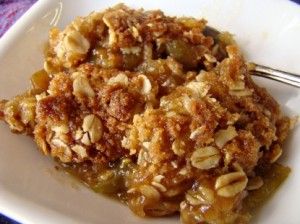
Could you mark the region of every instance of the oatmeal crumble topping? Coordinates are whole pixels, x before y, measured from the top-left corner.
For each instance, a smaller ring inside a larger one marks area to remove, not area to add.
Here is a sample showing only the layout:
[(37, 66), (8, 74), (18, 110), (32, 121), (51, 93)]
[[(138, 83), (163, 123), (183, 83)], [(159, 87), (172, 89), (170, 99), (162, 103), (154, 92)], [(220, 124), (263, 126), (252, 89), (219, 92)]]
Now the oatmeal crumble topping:
[(10, 127), (13, 132), (24, 133), (33, 136), (38, 146), (42, 152), (55, 158), (70, 171), (96, 191), (114, 195), (126, 203), (133, 212), (140, 216), (163, 216), (180, 212), (182, 223), (248, 223), (250, 218), (249, 211), (244, 208), (244, 201), (250, 193), (264, 186), (263, 170), (271, 167), (283, 153), (283, 143), (293, 122), (281, 113), (278, 103), (269, 95), (265, 89), (257, 86), (250, 77), (245, 60), (230, 34), (224, 32), (217, 37), (210, 36), (205, 33), (206, 21), (183, 17), (179, 18), (166, 16), (160, 11), (133, 10), (121, 4), (101, 12), (94, 12), (85, 17), (78, 17), (62, 31), (56, 28), (51, 29), (47, 48), (45, 54), (44, 69), (34, 74), (31, 79), (32, 87), (29, 91), (10, 100), (0, 100), (0, 116)]

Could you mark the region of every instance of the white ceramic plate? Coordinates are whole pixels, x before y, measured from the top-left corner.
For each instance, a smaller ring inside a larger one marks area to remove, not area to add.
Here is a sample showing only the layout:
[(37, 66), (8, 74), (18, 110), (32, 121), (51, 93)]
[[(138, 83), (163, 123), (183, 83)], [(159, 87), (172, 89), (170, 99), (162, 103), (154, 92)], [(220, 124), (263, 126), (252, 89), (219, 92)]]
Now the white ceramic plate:
[[(5, 214), (25, 224), (30, 223), (41, 223), (45, 224), (62, 223), (108, 223), (112, 224), (119, 223), (129, 224), (140, 223), (179, 223), (178, 218), (151, 219), (140, 219), (131, 214), (128, 208), (115, 201), (94, 193), (78, 183), (68, 176), (54, 169), (54, 163), (37, 151), (34, 143), (29, 137), (11, 134), (7, 126), (1, 123), (0, 128), (0, 212)], [(300, 7), (293, 3), (286, 0), (250, 0), (246, 1), (216, 0), (163, 0), (127, 0), (123, 2), (133, 7), (143, 7), (147, 9), (163, 9), (167, 14), (180, 16), (185, 15), (206, 18), (212, 26), (222, 30), (227, 30), (234, 33), (247, 59), (269, 66), (300, 74)], [(47, 32), (50, 26), (56, 25), (62, 28), (78, 15), (85, 15), (94, 10), (101, 10), (119, 2), (114, 0), (78, 0), (74, 1), (66, 0), (40, 0), (8, 31), (0, 41), (0, 98), (9, 98), (23, 91), (28, 87), (30, 74), (42, 67), (42, 54), (43, 44), (47, 38)], [(300, 223), (299, 207), (300, 203), (300, 138), (300, 130), (298, 126), (287, 141), (282, 162), (293, 168), (290, 176), (275, 195), (254, 218), (253, 223), (275, 224), (279, 223), (292, 224)], [(300, 113), (300, 90), (268, 80), (258, 79), (256, 81), (267, 88), (281, 104), (284, 111), (289, 114), (296, 115)]]

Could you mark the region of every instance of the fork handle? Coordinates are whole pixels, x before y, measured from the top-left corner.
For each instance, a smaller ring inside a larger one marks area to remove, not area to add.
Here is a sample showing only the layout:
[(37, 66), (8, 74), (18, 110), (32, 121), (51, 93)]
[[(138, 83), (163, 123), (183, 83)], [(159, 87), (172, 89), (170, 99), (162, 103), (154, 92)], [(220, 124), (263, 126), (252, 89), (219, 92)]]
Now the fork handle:
[(295, 74), (279, 70), (271, 68), (266, 66), (255, 64), (253, 63), (250, 67), (250, 72), (254, 75), (263, 77), (278, 81), (284, 83), (300, 88), (300, 75)]

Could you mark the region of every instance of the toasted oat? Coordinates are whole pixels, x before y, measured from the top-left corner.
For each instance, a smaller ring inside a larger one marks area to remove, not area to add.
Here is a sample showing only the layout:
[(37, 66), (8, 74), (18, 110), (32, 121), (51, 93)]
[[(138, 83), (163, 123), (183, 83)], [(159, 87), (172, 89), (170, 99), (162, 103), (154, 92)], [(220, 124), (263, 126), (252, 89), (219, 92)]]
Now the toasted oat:
[(152, 184), (152, 185), (162, 192), (166, 192), (167, 190), (165, 186), (157, 182), (154, 181), (150, 183)]
[(142, 84), (141, 90), (140, 90), (142, 94), (147, 95), (145, 94), (149, 94), (152, 88), (152, 86), (150, 80), (144, 75), (140, 75), (137, 77), (141, 80)]
[(156, 189), (156, 188), (150, 185), (141, 185), (139, 189), (142, 194), (147, 198), (149, 198), (155, 200), (159, 200), (160, 196), (160, 194)]
[(125, 75), (127, 74), (121, 73), (109, 79), (107, 83), (111, 85), (112, 84), (119, 83), (124, 85), (127, 86), (129, 82), (128, 79), (129, 78)]
[(215, 199), (214, 192), (213, 190), (206, 187), (200, 186), (199, 187), (196, 191), (191, 191), (186, 194), (186, 200), (192, 205), (210, 205), (215, 202), (214, 201)]
[(175, 139), (173, 143), (172, 144), (172, 149), (175, 154), (179, 156), (181, 156), (185, 153), (184, 148), (185, 150), (185, 142), (184, 142), (181, 140)]
[(90, 43), (88, 41), (80, 32), (76, 31), (70, 31), (70, 32), (66, 34), (66, 35), (63, 39), (63, 44), (66, 51), (67, 52), (72, 52), (80, 54), (86, 54), (88, 51), (90, 47)]
[(277, 161), (282, 154), (282, 149), (280, 145), (277, 144), (275, 145), (271, 148), (269, 153), (270, 157), (270, 159), (269, 159), (271, 163), (273, 163)]
[(86, 150), (86, 148), (80, 145), (76, 145), (71, 148), (71, 149), (78, 154), (79, 158), (82, 159), (86, 158), (88, 156)]
[(90, 114), (85, 117), (83, 121), (82, 128), (84, 132), (88, 133), (88, 136), (91, 142), (91, 143), (95, 143), (100, 140), (103, 134), (103, 129), (101, 120), (96, 116), (92, 114)]
[(77, 131), (76, 129), (75, 136), (75, 140), (80, 140), (83, 136), (83, 130), (82, 129), (78, 129)]
[(218, 166), (219, 162), (221, 158), (220, 151), (214, 147), (210, 146), (206, 146), (208, 147), (199, 148), (194, 151), (191, 157), (191, 164), (195, 167), (199, 169), (207, 170), (215, 167)]
[(190, 137), (190, 139), (194, 140), (196, 137), (204, 133), (205, 129), (205, 127), (203, 126), (201, 126), (197, 128), (193, 131), (191, 133), (189, 137)]
[(221, 148), (228, 142), (234, 138), (238, 135), (234, 127), (233, 126), (229, 126), (227, 129), (223, 129), (218, 131), (215, 135), (215, 142), (218, 147)]
[(84, 133), (81, 139), (81, 142), (86, 145), (89, 146), (91, 145), (91, 141), (88, 133)]
[(213, 63), (217, 62), (216, 58), (212, 55), (206, 54), (204, 54), (205, 59), (209, 62), (212, 63)]
[(203, 97), (208, 93), (209, 89), (210, 88), (208, 84), (204, 82), (198, 82), (192, 81), (187, 84), (187, 87), (192, 90), (195, 95), (199, 97)]
[(76, 77), (73, 83), (73, 92), (75, 96), (80, 97), (82, 96), (93, 97), (95, 96), (95, 92), (94, 91), (90, 85), (88, 79), (83, 76), (80, 76)]
[(237, 172), (229, 173), (218, 177), (215, 183), (215, 189), (217, 190), (217, 194), (224, 197), (232, 197), (241, 192), (244, 190), (247, 184), (248, 180), (247, 175), (246, 177), (245, 173), (239, 171)]

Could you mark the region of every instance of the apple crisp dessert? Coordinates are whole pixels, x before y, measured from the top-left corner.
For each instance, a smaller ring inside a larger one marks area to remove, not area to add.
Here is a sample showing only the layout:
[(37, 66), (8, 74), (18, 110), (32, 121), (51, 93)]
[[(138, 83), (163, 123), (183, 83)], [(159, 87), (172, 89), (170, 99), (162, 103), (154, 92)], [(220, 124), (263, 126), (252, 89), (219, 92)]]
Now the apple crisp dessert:
[(164, 216), (180, 213), (181, 223), (202, 224), (249, 223), (251, 209), (261, 203), (276, 189), (289, 173), (289, 169), (276, 163), (283, 151), (282, 146), (292, 124), (291, 120), (282, 114), (278, 104), (265, 89), (257, 86), (251, 79), (247, 65), (237, 45), (229, 33), (223, 33), (212, 37), (206, 28), (206, 21), (185, 17), (169, 17), (158, 11), (133, 10), (121, 4), (101, 12), (94, 12), (86, 17), (78, 17), (62, 31), (56, 28), (50, 29), (49, 40), (45, 51), (44, 68), (31, 76), (32, 89), (10, 100), (2, 100), (0, 104), (0, 118), (5, 121), (13, 132), (31, 135), (42, 152), (55, 158), (64, 168), (90, 186), (93, 190), (117, 197), (139, 216)]

